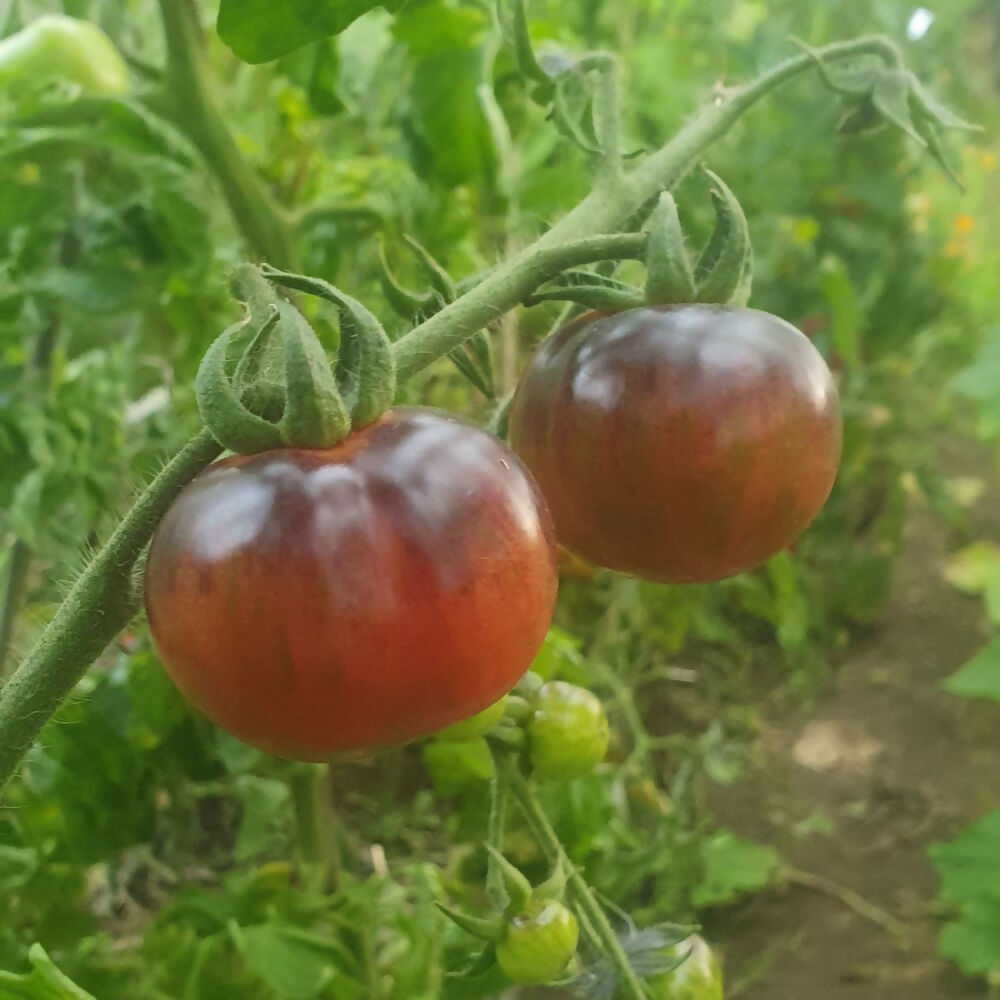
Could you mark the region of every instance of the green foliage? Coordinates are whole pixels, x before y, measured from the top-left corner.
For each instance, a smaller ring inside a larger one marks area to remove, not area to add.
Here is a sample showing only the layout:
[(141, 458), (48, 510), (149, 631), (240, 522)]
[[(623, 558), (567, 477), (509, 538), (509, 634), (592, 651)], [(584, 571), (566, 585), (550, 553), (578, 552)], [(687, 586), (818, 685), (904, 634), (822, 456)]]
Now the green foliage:
[(338, 34), (364, 13), (381, 6), (393, 11), (403, 5), (401, 0), (382, 0), (381, 4), (366, 0), (295, 0), (278, 8), (264, 0), (223, 0), (219, 7), (218, 26), (219, 36), (247, 63), (269, 62), (325, 36)]
[[(912, 484), (948, 513), (930, 436), (948, 415), (945, 387), (974, 408), (984, 440), (1000, 435), (1000, 340), (992, 332), (1000, 286), (994, 166), (960, 135), (953, 148), (970, 193), (965, 203), (922, 163), (915, 140), (854, 128), (879, 111), (938, 152), (911, 80), (887, 77), (841, 107), (813, 76), (794, 83), (713, 149), (710, 165), (738, 194), (755, 245), (753, 304), (803, 327), (838, 370), (846, 415), (841, 479), (823, 517), (797, 547), (760, 571), (711, 587), (662, 587), (615, 580), (567, 566), (558, 620), (532, 667), (541, 677), (590, 686), (605, 701), (615, 735), (607, 763), (573, 782), (546, 782), (539, 794), (569, 854), (598, 890), (642, 923), (692, 918), (771, 884), (780, 864), (774, 851), (719, 828), (704, 805), (705, 788), (738, 780), (761, 686), (808, 695), (850, 626), (879, 619)], [(216, 732), (178, 699), (139, 628), (110, 650), (43, 734), (0, 814), (0, 997), (78, 999), (45, 952), (92, 996), (130, 1000), (459, 999), (499, 995), (502, 976), (445, 976), (468, 965), (469, 940), (434, 905), (450, 897), (477, 907), (486, 875), (482, 848), (494, 756), (483, 738), (333, 768), (344, 866), (337, 892), (322, 893), (303, 876), (288, 769)], [(418, 317), (397, 317), (383, 289), (377, 237), (384, 237), (402, 286), (419, 289), (426, 316), (450, 296), (419, 261), (394, 252), (409, 235), (463, 288), (558, 219), (592, 188), (591, 157), (545, 117), (547, 71), (567, 65), (565, 54), (609, 46), (625, 59), (624, 149), (657, 148), (702, 101), (715, 80), (740, 81), (788, 53), (791, 34), (817, 45), (853, 32), (884, 31), (899, 39), (913, 5), (712, 0), (703, 4), (534, 0), (527, 25), (505, 22), (520, 51), (505, 50), (487, 7), (469, 0), (413, 0), (409, 3), (224, 0), (205, 57), (236, 146), (279, 206), (306, 270), (350, 292), (396, 340)], [(198, 423), (192, 376), (210, 340), (235, 318), (225, 276), (246, 253), (240, 229), (204, 157), (156, 97), (163, 33), (151, 6), (79, 2), (149, 74), (133, 68), (134, 96), (95, 101), (56, 88), (21, 100), (0, 126), (0, 527), (35, 550), (15, 646), (25, 647), (87, 545), (106, 533), (131, 491)], [(1000, 849), (995, 815), (932, 855), (959, 917), (946, 928), (941, 948), (971, 975), (997, 970), (998, 911), (988, 861)], [(977, 65), (964, 39), (981, 33), (979, 4), (960, 0), (938, 10), (932, 36), (905, 53), (923, 79), (973, 118), (995, 124), (995, 69)], [(456, 362), (481, 393), (507, 390), (525, 353), (557, 319), (556, 306), (540, 300), (497, 337), (495, 358), (484, 354), (485, 334)], [(485, 418), (484, 400), (439, 363), (399, 393)], [(701, 179), (683, 179), (671, 196), (692, 243), (710, 245), (714, 214)], [(997, 699), (995, 641), (947, 683), (951, 693)], [(1000, 608), (993, 551), (980, 548), (955, 570), (955, 581)], [(538, 882), (552, 869), (517, 816), (510, 817), (503, 851)], [(572, 279), (586, 287), (629, 289), (643, 278), (631, 261), (612, 274), (584, 268)], [(301, 303), (327, 354), (341, 341), (329, 308)], [(562, 95), (586, 127), (589, 91)], [(23, 0), (25, 20), (52, 5)]]
[(95, 1000), (91, 995), (78, 987), (59, 971), (42, 947), (36, 944), (29, 950), (29, 960), (32, 966), (32, 971), (24, 976), (0, 971), (0, 1000)]
[(958, 910), (958, 916), (948, 923), (940, 936), (940, 949), (943, 955), (951, 959), (968, 975), (986, 975), (1000, 971), (1000, 874), (995, 863), (1000, 847), (1000, 812), (993, 812), (967, 829), (952, 842), (932, 845), (928, 852), (941, 880), (940, 897)]

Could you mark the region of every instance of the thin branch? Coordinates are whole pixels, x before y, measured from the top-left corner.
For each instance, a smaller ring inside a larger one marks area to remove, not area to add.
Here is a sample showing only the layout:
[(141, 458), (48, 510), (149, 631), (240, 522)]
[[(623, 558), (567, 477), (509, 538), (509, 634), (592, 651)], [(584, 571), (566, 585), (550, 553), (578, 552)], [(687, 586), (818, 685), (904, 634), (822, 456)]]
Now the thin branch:
[(779, 876), (786, 882), (823, 893), (837, 900), (861, 917), (882, 928), (895, 937), (904, 939), (909, 936), (910, 931), (907, 925), (849, 888), (818, 875), (797, 869), (785, 867), (781, 869)]
[(204, 53), (204, 41), (195, 6), (188, 0), (159, 0), (167, 47), (167, 60), (164, 92), (172, 119), (199, 149), (217, 179), (235, 220), (254, 255), (279, 267), (294, 268), (295, 258), (288, 224), (269, 193), (248, 165), (215, 101)]
[[(401, 381), (460, 345), (464, 340), (525, 299), (555, 266), (569, 266), (598, 258), (572, 257), (573, 264), (559, 264), (568, 247), (597, 233), (613, 233), (660, 192), (673, 186), (695, 165), (710, 145), (722, 137), (758, 100), (789, 79), (814, 67), (813, 56), (802, 54), (786, 60), (751, 83), (721, 95), (695, 115), (674, 138), (614, 185), (600, 185), (533, 244), (487, 274), (480, 283), (396, 342), (393, 348)], [(819, 49), (821, 57), (832, 61), (867, 55), (879, 56), (887, 62), (898, 61), (898, 53), (892, 43), (879, 35), (835, 44)]]

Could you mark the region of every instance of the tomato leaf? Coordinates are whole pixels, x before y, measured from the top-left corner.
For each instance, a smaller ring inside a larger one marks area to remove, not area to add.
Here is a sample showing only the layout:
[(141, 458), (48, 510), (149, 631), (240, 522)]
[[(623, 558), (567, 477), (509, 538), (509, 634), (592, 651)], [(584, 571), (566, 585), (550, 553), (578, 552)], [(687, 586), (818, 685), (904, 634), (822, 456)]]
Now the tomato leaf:
[(360, 16), (380, 6), (393, 12), (401, 7), (404, 0), (289, 0), (277, 5), (269, 0), (221, 0), (216, 29), (220, 37), (243, 61), (250, 63), (269, 62), (308, 44), (341, 32)]
[(0, 971), (0, 999), (5, 1000), (95, 1000), (95, 998), (75, 984), (57, 968), (42, 946), (36, 943), (30, 948), (28, 958), (33, 967), (30, 973), (21, 975)]
[(1000, 969), (1000, 874), (996, 862), (1000, 847), (1000, 811), (993, 811), (963, 831), (952, 841), (932, 844), (927, 852), (940, 878), (940, 895), (942, 899), (959, 907), (959, 917), (946, 926), (939, 940), (939, 949), (942, 955), (953, 960), (967, 975), (984, 975)]
[(700, 857), (703, 868), (702, 880), (692, 893), (692, 902), (699, 908), (732, 902), (742, 895), (760, 890), (771, 882), (778, 870), (779, 856), (775, 850), (739, 838), (729, 831), (722, 829), (701, 843)]
[(485, 37), (486, 21), (481, 12), (467, 8), (455, 8), (439, 3), (425, 3), (407, 8), (396, 21), (393, 33), (409, 52), (412, 72), (406, 122), (420, 174), (442, 185), (451, 186), (477, 181), (490, 181), (495, 170), (497, 156), (492, 135), (480, 97), (485, 71), (483, 44)]
[(952, 694), (963, 697), (1000, 701), (1000, 636), (997, 636), (982, 650), (951, 676), (944, 681), (943, 687)]
[(335, 948), (311, 936), (304, 939), (296, 928), (278, 923), (241, 927), (233, 922), (230, 932), (248, 968), (279, 996), (288, 1000), (312, 1000), (325, 990), (345, 1000), (360, 1000), (365, 991), (361, 985), (339, 968), (339, 956)]

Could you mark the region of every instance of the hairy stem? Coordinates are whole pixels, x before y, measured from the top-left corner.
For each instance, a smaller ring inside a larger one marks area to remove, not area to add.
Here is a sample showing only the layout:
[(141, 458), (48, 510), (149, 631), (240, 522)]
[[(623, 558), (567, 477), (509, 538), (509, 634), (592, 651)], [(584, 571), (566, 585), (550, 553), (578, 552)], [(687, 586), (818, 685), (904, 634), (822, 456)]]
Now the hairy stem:
[[(727, 91), (697, 113), (666, 146), (650, 155), (616, 184), (600, 185), (537, 241), (486, 275), (479, 284), (394, 343), (398, 377), (403, 380), (461, 344), (465, 339), (522, 301), (545, 278), (571, 264), (562, 263), (560, 254), (566, 246), (598, 233), (612, 233), (621, 228), (632, 215), (663, 190), (675, 185), (697, 162), (706, 149), (723, 136), (746, 111), (777, 86), (816, 65), (810, 54), (793, 56), (745, 86)], [(827, 62), (872, 54), (894, 64), (899, 54), (891, 42), (881, 37), (870, 37), (829, 45), (818, 51)]]
[(14, 626), (24, 595), (26, 580), (33, 555), (31, 547), (23, 539), (17, 538), (11, 544), (8, 554), (7, 574), (4, 583), (4, 590), (0, 612), (0, 678), (6, 676), (6, 662), (7, 654), (13, 635)]
[(501, 763), (504, 779), (544, 853), (553, 864), (561, 866), (568, 875), (567, 888), (575, 907), (591, 934), (596, 935), (600, 949), (616, 970), (623, 996), (629, 1000), (646, 1000), (647, 995), (642, 982), (632, 968), (615, 932), (598, 900), (586, 881), (567, 856), (561, 842), (540, 805), (533, 790), (512, 759), (508, 758)]
[[(491, 783), (491, 802), (487, 838), (487, 844), (501, 854), (503, 853), (503, 842), (506, 820), (506, 811), (508, 795), (508, 787), (504, 777), (498, 769)], [(504, 910), (509, 902), (500, 869), (492, 853), (488, 858), (486, 889), (487, 895), (492, 905), (498, 910)]]
[(614, 183), (620, 181), (622, 173), (621, 135), (620, 67), (617, 58), (610, 53), (598, 52), (585, 57), (580, 62), (581, 67), (594, 71), (596, 76), (593, 99), (593, 120), (596, 137), (603, 155), (599, 173), (601, 182)]
[(201, 431), (165, 467), (149, 485), (79, 577), (26, 658), (0, 692), (0, 791), (41, 729), (90, 664), (130, 620), (138, 607), (130, 573), (164, 513), (184, 485), (222, 451), (208, 431)]
[(289, 227), (268, 192), (250, 168), (240, 151), (212, 93), (211, 79), (204, 55), (204, 41), (193, 0), (158, 0), (167, 46), (165, 92), (174, 122), (191, 140), (200, 151), (219, 183), (233, 216), (253, 254), (279, 267), (294, 268), (295, 260)]

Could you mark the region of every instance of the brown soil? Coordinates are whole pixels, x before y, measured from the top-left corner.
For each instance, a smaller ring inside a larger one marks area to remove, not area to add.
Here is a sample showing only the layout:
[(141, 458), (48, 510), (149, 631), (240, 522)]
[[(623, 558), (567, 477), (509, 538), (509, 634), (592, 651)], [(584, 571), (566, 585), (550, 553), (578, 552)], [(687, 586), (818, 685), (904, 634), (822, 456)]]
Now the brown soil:
[[(812, 708), (768, 721), (754, 772), (712, 803), (716, 818), (742, 835), (776, 847), (796, 875), (781, 887), (706, 919), (706, 933), (722, 946), (727, 970), (727, 1000), (955, 1000), (986, 996), (986, 990), (937, 957), (935, 943), (945, 915), (936, 901), (937, 880), (926, 854), (927, 844), (954, 836), (967, 824), (997, 806), (1000, 768), (999, 711), (996, 706), (957, 699), (942, 691), (939, 684), (982, 645), (988, 633), (980, 600), (958, 594), (941, 579), (941, 565), (955, 543), (939, 519), (919, 507), (910, 514), (903, 555), (896, 566), (892, 595), (881, 624), (868, 638), (854, 642), (826, 692)], [(996, 518), (984, 505), (976, 536), (998, 538)]]

